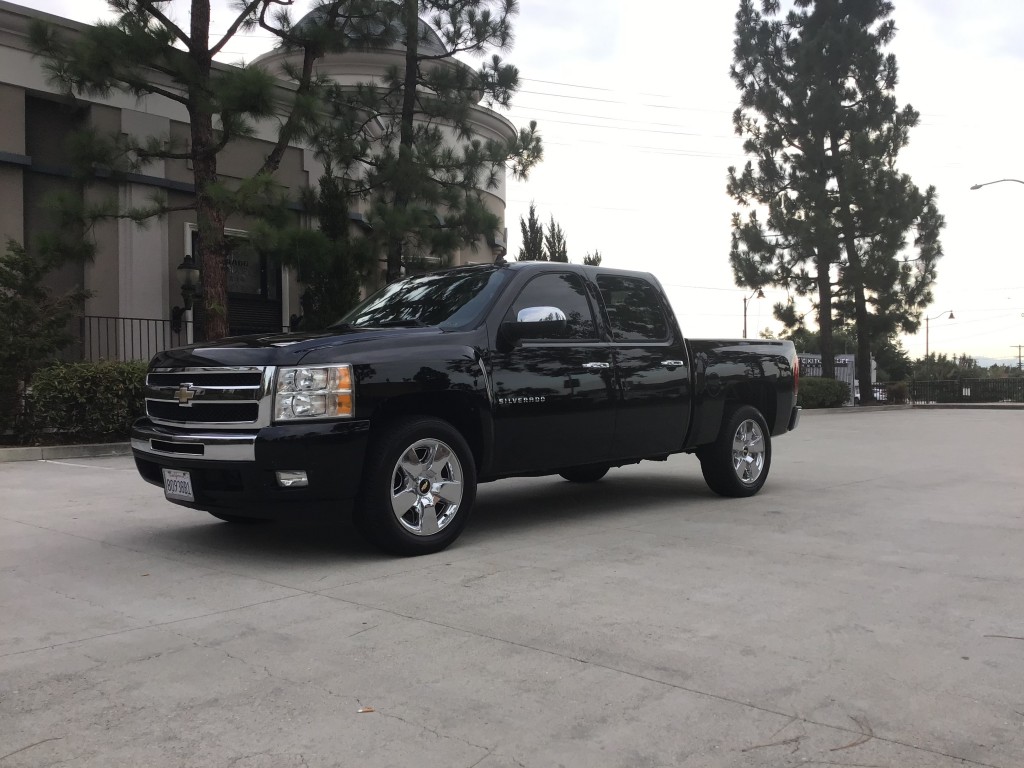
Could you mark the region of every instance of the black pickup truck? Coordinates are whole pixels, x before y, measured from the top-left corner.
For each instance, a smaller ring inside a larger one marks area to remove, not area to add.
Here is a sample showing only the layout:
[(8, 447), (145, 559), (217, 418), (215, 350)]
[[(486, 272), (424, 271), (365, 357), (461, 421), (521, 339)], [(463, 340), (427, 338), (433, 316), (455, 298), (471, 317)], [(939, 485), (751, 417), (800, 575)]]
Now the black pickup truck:
[(166, 499), (233, 523), (316, 512), (351, 513), (359, 531), (378, 546), (401, 555), (437, 552), (455, 541), (467, 523), (479, 483), (514, 476), (559, 475), (572, 482), (597, 482), (612, 467), (695, 452), (709, 487), (723, 496), (744, 497), (757, 493), (766, 480), (772, 458), (771, 439), (797, 427), (798, 361), (791, 342), (684, 340), (661, 286), (651, 274), (560, 263), (519, 262), (456, 268), (399, 280), (367, 299), (327, 332), (241, 337), (165, 351), (153, 359), (146, 379), (146, 414), (131, 432), (134, 457), (142, 478), (163, 488)]

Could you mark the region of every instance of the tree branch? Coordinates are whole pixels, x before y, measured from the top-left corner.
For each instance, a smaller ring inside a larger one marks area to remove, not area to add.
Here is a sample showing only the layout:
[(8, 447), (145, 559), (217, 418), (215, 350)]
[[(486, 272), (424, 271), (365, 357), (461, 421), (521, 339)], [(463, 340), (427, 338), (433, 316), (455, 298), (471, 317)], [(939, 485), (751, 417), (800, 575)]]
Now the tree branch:
[(168, 99), (187, 106), (190, 100), (185, 96), (155, 85), (148, 83), (133, 83), (126, 80), (125, 83), (128, 87), (142, 93), (148, 93), (154, 95), (158, 95)]
[(233, 37), (252, 12), (262, 3), (269, 5), (268, 0), (250, 0), (217, 44), (210, 49), (210, 54), (211, 58), (216, 56)]
[(152, 0), (141, 0), (140, 5), (141, 9), (158, 20), (162, 24), (181, 42), (191, 51), (192, 49), (192, 43), (191, 38), (187, 35), (159, 9)]

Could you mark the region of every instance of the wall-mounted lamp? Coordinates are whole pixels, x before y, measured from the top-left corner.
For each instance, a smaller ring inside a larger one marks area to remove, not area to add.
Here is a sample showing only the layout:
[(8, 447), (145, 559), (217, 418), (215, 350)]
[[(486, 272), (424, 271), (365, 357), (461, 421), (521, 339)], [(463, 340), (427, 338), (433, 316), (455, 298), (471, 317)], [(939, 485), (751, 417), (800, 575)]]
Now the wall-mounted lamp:
[(191, 313), (195, 300), (201, 293), (201, 288), (199, 284), (200, 271), (191, 255), (186, 255), (181, 264), (177, 267), (176, 272), (178, 278), (183, 305), (173, 307), (171, 314), (171, 328), (174, 333), (180, 333), (182, 329), (182, 321), (189, 312), (188, 320), (191, 320)]

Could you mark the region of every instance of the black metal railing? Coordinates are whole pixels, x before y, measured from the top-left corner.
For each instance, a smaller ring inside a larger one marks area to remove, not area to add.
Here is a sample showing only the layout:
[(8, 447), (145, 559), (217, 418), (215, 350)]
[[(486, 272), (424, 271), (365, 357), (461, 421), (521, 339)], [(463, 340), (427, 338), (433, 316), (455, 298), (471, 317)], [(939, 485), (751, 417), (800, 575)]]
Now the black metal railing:
[[(130, 361), (134, 360), (147, 361), (161, 351), (187, 344), (195, 337), (195, 322), (181, 320), (180, 325), (164, 319), (114, 317), (110, 316), (80, 316), (71, 330), (76, 339), (58, 355), (58, 359), (68, 362), (110, 360)], [(250, 329), (252, 333), (269, 332), (265, 329)], [(283, 326), (280, 332), (288, 332), (288, 327)]]
[(110, 360), (130, 361), (135, 360), (147, 361), (154, 355), (163, 350), (186, 344), (188, 340), (189, 323), (183, 322), (175, 330), (170, 320), (145, 318), (131, 318), (107, 316), (79, 316), (71, 330), (76, 339), (59, 354), (60, 359), (68, 362)]
[(969, 379), (934, 381), (914, 381), (909, 383), (910, 397), (914, 403), (1024, 403), (1024, 377), (994, 379)]

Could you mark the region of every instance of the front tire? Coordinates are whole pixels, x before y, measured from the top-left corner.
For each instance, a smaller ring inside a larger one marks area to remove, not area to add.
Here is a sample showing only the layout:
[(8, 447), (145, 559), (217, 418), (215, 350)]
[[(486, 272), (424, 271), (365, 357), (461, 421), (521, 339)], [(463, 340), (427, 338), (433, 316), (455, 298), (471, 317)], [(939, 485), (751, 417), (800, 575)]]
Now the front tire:
[(354, 521), (358, 529), (369, 541), (387, 552), (409, 556), (439, 552), (455, 541), (466, 525), (475, 499), (476, 487), (476, 469), (473, 456), (464, 438), (452, 425), (440, 419), (423, 417), (409, 419), (390, 425), (374, 438), (369, 449), (361, 491), (354, 510)]
[(710, 489), (720, 495), (728, 497), (747, 497), (755, 495), (763, 486), (769, 473), (772, 451), (770, 433), (763, 415), (755, 408), (748, 405), (740, 405), (726, 412), (720, 432), (715, 442), (700, 449), (698, 453), (704, 478)]

